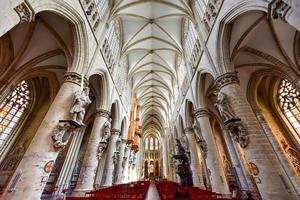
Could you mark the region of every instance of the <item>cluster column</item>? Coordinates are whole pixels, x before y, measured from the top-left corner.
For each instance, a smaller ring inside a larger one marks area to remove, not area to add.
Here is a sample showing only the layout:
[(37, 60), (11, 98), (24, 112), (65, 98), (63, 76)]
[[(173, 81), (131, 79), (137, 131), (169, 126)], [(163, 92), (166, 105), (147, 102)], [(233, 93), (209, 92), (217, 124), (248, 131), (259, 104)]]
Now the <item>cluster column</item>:
[(222, 75), (217, 78), (215, 84), (219, 91), (218, 96), (218, 108), (226, 126), (234, 141), (236, 141), (240, 147), (239, 149), (245, 154), (247, 164), (259, 191), (263, 199), (272, 199), (276, 200), (283, 199), (297, 199), (296, 195), (287, 176), (283, 170), (277, 157), (261, 126), (255, 116), (252, 109), (240, 87), (238, 78), (236, 72), (229, 72)]
[(186, 127), (184, 131), (186, 136), (188, 140), (190, 156), (190, 164), (192, 172), (193, 184), (196, 187), (204, 187), (203, 179), (201, 179), (202, 175), (201, 170), (201, 166), (199, 160), (198, 152), (197, 152), (195, 135), (194, 130), (192, 127)]
[(212, 188), (212, 191), (224, 194), (228, 194), (229, 190), (225, 175), (222, 166), (222, 162), (216, 145), (209, 118), (209, 111), (205, 108), (200, 108), (195, 111), (195, 116), (198, 121), (200, 125), (202, 135), (207, 144), (207, 155), (206, 162), (208, 178), (210, 179), (210, 184)]
[(123, 173), (125, 165), (125, 161), (124, 160), (127, 141), (126, 139), (123, 139), (121, 140), (120, 155), (118, 160), (116, 180), (116, 184), (121, 184), (123, 181)]
[(111, 131), (111, 135), (107, 149), (107, 154), (106, 161), (102, 177), (102, 186), (111, 186), (113, 183), (114, 178), (117, 166), (118, 156), (119, 158), (118, 147), (118, 138), (120, 137), (121, 133), (122, 132), (118, 129), (112, 129)]
[(42, 193), (60, 149), (55, 147), (52, 138), (54, 129), (55, 131), (59, 124), (59, 120), (70, 118), (70, 108), (71, 108), (75, 92), (80, 91), (81, 75), (76, 73), (69, 72), (65, 74), (63, 83), (60, 88), (60, 89), (35, 135), (31, 143), (16, 170), (8, 186), (8, 188), (3, 196), (3, 199), (24, 199), (25, 196), (28, 199), (40, 199)]
[(92, 130), (90, 136), (85, 154), (81, 168), (80, 173), (76, 187), (73, 193), (74, 196), (80, 196), (84, 195), (86, 191), (90, 191), (95, 189), (95, 178), (98, 164), (99, 160), (98, 153), (99, 155), (99, 143), (101, 140), (103, 136), (104, 128), (104, 124), (108, 121), (110, 116), (110, 112), (106, 110), (100, 109), (98, 109), (95, 114), (95, 117)]

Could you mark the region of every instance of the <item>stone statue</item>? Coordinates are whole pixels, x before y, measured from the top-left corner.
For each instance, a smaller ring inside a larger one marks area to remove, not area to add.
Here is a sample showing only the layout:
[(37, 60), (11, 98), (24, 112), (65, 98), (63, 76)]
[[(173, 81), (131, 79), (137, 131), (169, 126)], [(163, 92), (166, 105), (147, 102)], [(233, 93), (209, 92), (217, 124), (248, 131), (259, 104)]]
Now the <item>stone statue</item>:
[(116, 142), (116, 152), (120, 152), (121, 148), (121, 139), (119, 136)]
[(243, 148), (247, 147), (250, 141), (247, 130), (246, 129), (246, 125), (239, 119), (237, 120), (231, 121), (227, 124), (225, 125), (227, 130), (228, 130), (231, 136), (233, 137), (234, 141), (238, 142), (242, 148)]
[(189, 150), (189, 146), (187, 137), (184, 133), (183, 135), (180, 139), (180, 142), (185, 151), (188, 152)]
[(98, 160), (100, 160), (101, 159), (104, 152), (108, 145), (109, 140), (111, 135), (111, 118), (109, 118), (104, 124), (103, 126), (104, 132), (100, 142), (99, 143), (97, 153)]
[(84, 117), (86, 108), (91, 102), (90, 98), (89, 97), (89, 89), (90, 88), (86, 87), (81, 91), (77, 91), (74, 96), (74, 98), (71, 109), (70, 108), (70, 113), (73, 121), (77, 122), (80, 125), (84, 125), (83, 122)]
[(52, 138), (54, 142), (53, 146), (56, 148), (63, 149), (66, 145), (68, 143), (68, 139), (71, 133), (72, 129), (69, 123), (67, 122), (59, 122), (59, 123), (55, 129), (54, 130), (52, 136)]
[(218, 92), (217, 96), (217, 100), (215, 105), (217, 106), (221, 116), (225, 123), (231, 120), (236, 118), (236, 117), (230, 105), (228, 98), (226, 94), (222, 92)]
[(101, 140), (101, 141), (109, 143), (108, 142), (111, 136), (111, 118), (110, 118), (105, 122), (103, 128), (104, 126), (104, 131), (103, 136)]
[(176, 139), (175, 154), (178, 155), (184, 155), (185, 153), (185, 151), (180, 142), (180, 140)]

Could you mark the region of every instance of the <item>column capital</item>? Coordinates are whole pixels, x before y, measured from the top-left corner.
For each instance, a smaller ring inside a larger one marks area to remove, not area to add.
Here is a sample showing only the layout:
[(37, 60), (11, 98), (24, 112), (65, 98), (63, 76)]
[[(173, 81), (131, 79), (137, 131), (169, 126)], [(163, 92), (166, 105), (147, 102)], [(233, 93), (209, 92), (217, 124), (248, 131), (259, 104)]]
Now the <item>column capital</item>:
[(114, 135), (121, 135), (121, 130), (117, 129), (111, 129), (111, 134)]
[[(66, 72), (64, 76), (64, 82), (69, 82), (74, 83), (80, 86), (81, 84), (82, 75), (75, 72)], [(86, 86), (88, 85), (88, 81), (86, 77), (84, 75), (84, 85)]]
[(194, 113), (195, 118), (205, 117), (209, 117), (211, 113), (210, 112), (207, 108), (199, 108), (195, 110)]
[(187, 134), (193, 134), (194, 132), (194, 128), (192, 127), (187, 127), (184, 129), (184, 133)]
[(107, 118), (108, 120), (111, 114), (109, 111), (102, 109), (97, 109), (95, 113), (97, 116), (101, 116)]
[(223, 74), (216, 78), (215, 83), (216, 88), (220, 90), (222, 88), (227, 85), (232, 84), (238, 84), (239, 82), (238, 75), (237, 77), (237, 72), (228, 72), (224, 74)]

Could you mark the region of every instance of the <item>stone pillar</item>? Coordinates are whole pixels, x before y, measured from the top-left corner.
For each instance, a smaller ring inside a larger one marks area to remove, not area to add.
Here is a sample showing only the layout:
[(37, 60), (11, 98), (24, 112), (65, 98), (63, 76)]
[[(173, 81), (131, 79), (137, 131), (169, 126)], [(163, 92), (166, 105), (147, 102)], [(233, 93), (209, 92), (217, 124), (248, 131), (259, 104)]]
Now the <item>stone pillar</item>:
[(115, 154), (116, 150), (116, 143), (121, 133), (121, 131), (117, 129), (112, 129), (111, 131), (111, 135), (107, 149), (107, 155), (104, 169), (102, 177), (102, 186), (111, 186), (113, 183), (114, 172), (114, 168), (117, 166), (114, 162), (115, 159), (117, 159), (113, 157), (117, 155)]
[(125, 157), (125, 152), (127, 141), (126, 139), (122, 139), (121, 143), (121, 147), (120, 154), (118, 161), (117, 170), (116, 184), (121, 184), (123, 179), (123, 171), (125, 163), (123, 163), (124, 155)]
[(192, 172), (193, 184), (194, 187), (202, 187), (204, 186), (203, 182), (201, 178), (202, 177), (201, 166), (199, 160), (198, 152), (197, 152), (195, 135), (194, 130), (192, 127), (186, 127), (184, 131), (186, 136), (188, 140), (190, 155), (190, 164)]
[(129, 158), (131, 150), (130, 151), (131, 147), (131, 144), (126, 144), (125, 150), (124, 152), (124, 156), (122, 161), (123, 173), (123, 184), (124, 182), (127, 183), (128, 181), (128, 177), (129, 173), (128, 168), (129, 170)]
[(72, 176), (75, 165), (78, 158), (79, 153), (82, 140), (85, 134), (85, 127), (82, 127), (74, 136), (71, 143), (67, 154), (62, 168), (61, 170), (57, 181), (56, 184), (57, 190), (56, 188), (55, 194), (58, 195), (64, 190), (69, 188), (69, 186)]
[(80, 90), (81, 76), (82, 75), (72, 72), (65, 74), (64, 81), (59, 90), (46, 115), (36, 133), (13, 176), (3, 196), (3, 199), (25, 199), (40, 199), (42, 193), (53, 166), (59, 152), (59, 150), (53, 146), (52, 135), (58, 124), (59, 120), (68, 119), (70, 118), (70, 110), (74, 97), (74, 93)]
[(231, 162), (233, 168), (236, 176), (235, 178), (236, 178), (240, 186), (240, 189), (247, 190), (253, 190), (253, 188), (249, 183), (250, 181), (248, 177), (249, 175), (248, 173), (244, 171), (243, 167), (244, 167), (243, 163), (239, 157), (239, 155), (237, 151), (236, 153), (235, 145), (227, 132), (223, 132), (224, 139), (225, 141)]
[(217, 78), (215, 84), (218, 89), (227, 96), (229, 102), (235, 115), (241, 119), (245, 125), (250, 142), (247, 146), (242, 149), (245, 154), (248, 163), (252, 163), (252, 168), (256, 166), (258, 170), (255, 170), (255, 174), (253, 177), (257, 187), (263, 199), (270, 199), (275, 200), (288, 199), (292, 200), (297, 198), (295, 193), (287, 176), (283, 170), (277, 157), (261, 127), (253, 112), (253, 111), (240, 87), (238, 78), (236, 73), (229, 72)]
[(95, 189), (95, 177), (98, 164), (99, 161), (97, 156), (98, 154), (98, 149), (99, 143), (102, 137), (104, 124), (108, 119), (110, 115), (110, 112), (105, 110), (99, 109), (95, 112), (95, 117), (92, 130), (90, 134), (90, 137), (88, 142), (87, 147), (83, 160), (79, 176), (76, 187), (73, 192), (73, 196), (82, 196), (86, 193), (84, 192), (90, 191)]
[(168, 162), (168, 151), (167, 142), (165, 137), (166, 136), (162, 137), (161, 144), (162, 151), (162, 155), (160, 155), (162, 158), (162, 163), (159, 164), (162, 165), (163, 165), (163, 174), (162, 172), (163, 176), (161, 177), (167, 178), (168, 172), (169, 163)]
[(206, 108), (201, 108), (196, 110), (195, 115), (200, 125), (202, 135), (207, 144), (207, 155), (206, 162), (208, 173), (208, 175), (210, 179), (210, 184), (212, 188), (212, 191), (219, 193), (225, 194), (229, 194), (229, 190), (228, 186), (224, 172), (224, 170), (222, 167), (222, 162), (216, 145), (209, 118), (209, 112)]

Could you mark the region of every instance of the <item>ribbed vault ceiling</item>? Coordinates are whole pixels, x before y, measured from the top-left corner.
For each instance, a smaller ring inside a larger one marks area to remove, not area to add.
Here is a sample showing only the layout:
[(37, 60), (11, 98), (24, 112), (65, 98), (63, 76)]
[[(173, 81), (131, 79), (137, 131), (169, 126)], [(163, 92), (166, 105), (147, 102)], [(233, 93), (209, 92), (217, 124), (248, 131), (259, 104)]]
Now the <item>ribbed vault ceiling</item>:
[(142, 122), (144, 131), (157, 131), (162, 129), (170, 116), (171, 105), (174, 100), (173, 98), (174, 84), (177, 83), (177, 74), (176, 70), (178, 66), (183, 58), (183, 52), (181, 42), (183, 32), (182, 29), (183, 18), (191, 16), (191, 12), (190, 8), (184, 0), (121, 0), (114, 3), (111, 14), (112, 18), (120, 20), (122, 25), (123, 37), (122, 57), (127, 56), (129, 65), (129, 78), (133, 84), (133, 93), (136, 94), (142, 107)]

